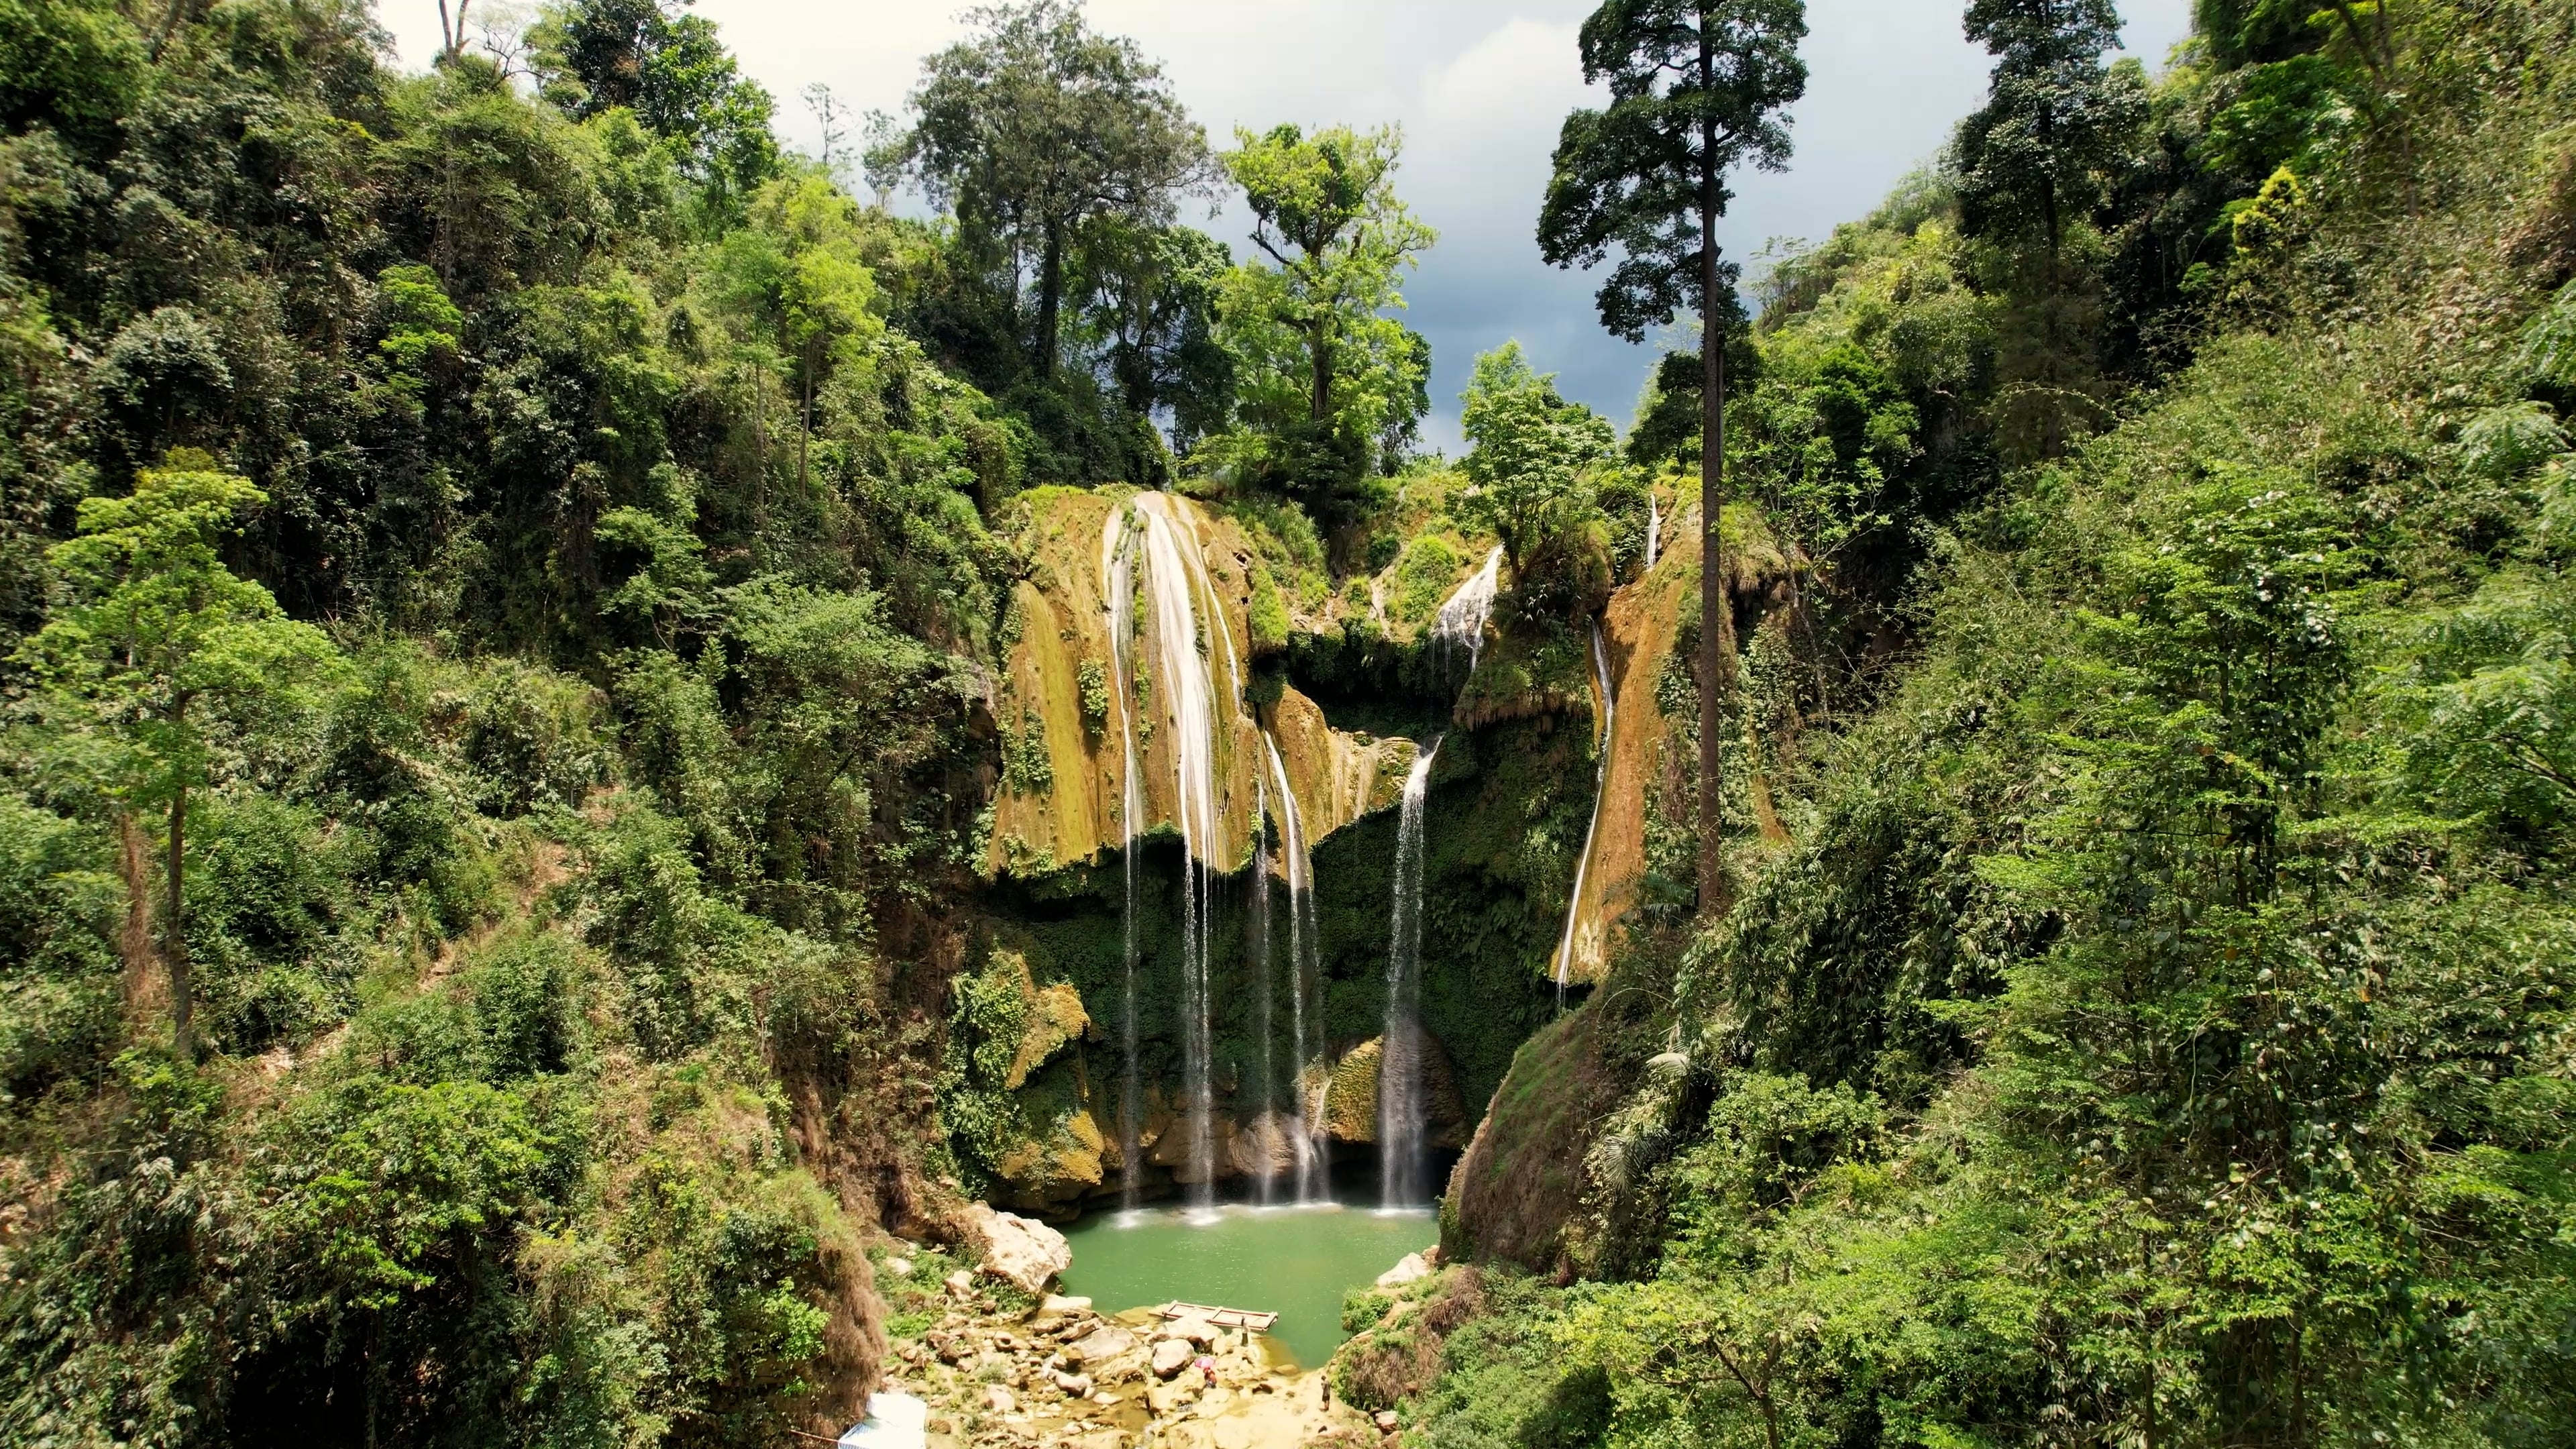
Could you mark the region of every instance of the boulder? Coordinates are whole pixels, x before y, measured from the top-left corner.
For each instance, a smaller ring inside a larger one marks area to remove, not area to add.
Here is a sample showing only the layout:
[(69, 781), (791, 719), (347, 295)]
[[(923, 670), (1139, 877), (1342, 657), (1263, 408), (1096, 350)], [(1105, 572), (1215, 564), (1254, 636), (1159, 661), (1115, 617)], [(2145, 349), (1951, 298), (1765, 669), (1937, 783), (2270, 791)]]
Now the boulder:
[(1071, 1250), (1063, 1234), (1044, 1224), (977, 1203), (969, 1208), (969, 1232), (982, 1249), (982, 1271), (1008, 1281), (1026, 1293), (1039, 1294), (1053, 1278), (1071, 1264)]
[(1197, 1357), (1195, 1346), (1184, 1338), (1165, 1338), (1155, 1344), (1152, 1352), (1151, 1367), (1157, 1378), (1168, 1380), (1177, 1375)]
[(1105, 1324), (1064, 1347), (1062, 1356), (1069, 1367), (1076, 1369), (1095, 1369), (1137, 1349), (1138, 1341), (1132, 1333), (1114, 1324)]
[(1431, 1275), (1433, 1269), (1423, 1253), (1410, 1253), (1394, 1267), (1376, 1278), (1376, 1286), (1383, 1288), (1397, 1287), (1416, 1282)]
[(914, 1267), (910, 1259), (898, 1256), (887, 1258), (884, 1265), (887, 1271), (894, 1277), (909, 1277)]
[(1233, 1171), (1240, 1177), (1280, 1181), (1293, 1178), (1297, 1167), (1299, 1127), (1294, 1116), (1276, 1111), (1257, 1115), (1232, 1136), (1229, 1149)]
[(1093, 1390), (1093, 1380), (1087, 1375), (1059, 1371), (1052, 1376), (1057, 1389), (1072, 1398), (1087, 1397)]
[(1391, 1410), (1380, 1410), (1373, 1417), (1373, 1422), (1381, 1432), (1392, 1433), (1399, 1427), (1400, 1421), (1398, 1414)]
[(1196, 1349), (1205, 1350), (1216, 1342), (1220, 1332), (1204, 1318), (1192, 1316), (1172, 1320), (1154, 1336), (1158, 1343), (1175, 1341), (1184, 1342)]
[(966, 1270), (960, 1269), (946, 1276), (942, 1283), (947, 1291), (952, 1297), (963, 1298), (969, 1296), (972, 1291), (973, 1276)]
[(982, 1403), (989, 1412), (1005, 1414), (1013, 1412), (1016, 1407), (1016, 1399), (1010, 1390), (998, 1384), (985, 1386), (982, 1395)]
[(1062, 1296), (1050, 1294), (1043, 1299), (1038, 1313), (1043, 1316), (1060, 1316), (1086, 1313), (1092, 1310), (1094, 1301), (1088, 1296)]

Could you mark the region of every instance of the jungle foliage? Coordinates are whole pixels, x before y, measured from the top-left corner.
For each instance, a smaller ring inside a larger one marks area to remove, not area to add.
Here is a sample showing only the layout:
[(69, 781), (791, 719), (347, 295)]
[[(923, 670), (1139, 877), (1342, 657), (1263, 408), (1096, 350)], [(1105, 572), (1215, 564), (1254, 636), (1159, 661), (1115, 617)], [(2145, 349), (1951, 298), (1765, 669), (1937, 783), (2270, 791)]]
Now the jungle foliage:
[[(1639, 938), (1596, 999), (1625, 1098), (1589, 1129), (1586, 1203), (1540, 1281), (1485, 1269), (1475, 1313), (1377, 1383), (1429, 1444), (2545, 1444), (2574, 1433), (2568, 1016), (2567, 451), (2560, 344), (2569, 278), (2571, 31), (2564, 6), (2200, 6), (2198, 33), (2154, 79), (2101, 63), (2109, 6), (1978, 2), (1967, 27), (1998, 54), (1994, 91), (1942, 166), (1770, 274), (1747, 348), (1732, 466), (1806, 558), (1804, 598), (1765, 605), (1810, 672), (1794, 740), (1767, 742), (1788, 839), (1735, 851), (1743, 892), (1722, 923)], [(1695, 358), (1652, 391), (1631, 448), (1654, 461), (1696, 440), (1651, 425)], [(1832, 649), (1836, 609), (1877, 615)], [(1914, 641), (1882, 662), (1863, 639), (1895, 630)], [(1451, 1220), (1451, 1247), (1472, 1252), (1478, 1224)]]

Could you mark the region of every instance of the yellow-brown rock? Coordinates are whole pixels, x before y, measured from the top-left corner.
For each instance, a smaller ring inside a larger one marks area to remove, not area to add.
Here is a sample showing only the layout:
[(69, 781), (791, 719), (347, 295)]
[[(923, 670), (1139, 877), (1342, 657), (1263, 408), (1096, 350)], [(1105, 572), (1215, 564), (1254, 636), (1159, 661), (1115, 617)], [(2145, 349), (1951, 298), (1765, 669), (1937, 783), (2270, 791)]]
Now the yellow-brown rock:
[[(1118, 690), (1106, 564), (1123, 529), (1138, 527), (1139, 491), (1121, 486), (1099, 489), (1041, 488), (1018, 499), (1020, 540), (1031, 569), (1013, 593), (1005, 662), (990, 704), (1009, 754), (1041, 755), (1045, 766), (1011, 772), (997, 785), (987, 871), (1034, 874), (1100, 858), (1124, 842), (1124, 729), (1136, 736), (1140, 834), (1177, 827), (1177, 759), (1168, 685), (1154, 678), (1162, 628), (1150, 608), (1139, 608), (1131, 657), (1146, 680)], [(1198, 843), (1201, 857), (1231, 872), (1248, 861), (1268, 765), (1260, 721), (1244, 699), (1253, 642), (1251, 607), (1257, 553), (1239, 525), (1192, 499), (1158, 493), (1146, 502), (1184, 536), (1186, 560), (1195, 566), (1191, 651), (1205, 662), (1215, 710), (1209, 752), (1219, 825), (1214, 839)], [(1289, 689), (1270, 714), (1310, 845), (1369, 811), (1394, 803), (1412, 747), (1406, 740), (1376, 740), (1331, 729), (1312, 701)], [(1098, 713), (1085, 717), (1085, 672)]]

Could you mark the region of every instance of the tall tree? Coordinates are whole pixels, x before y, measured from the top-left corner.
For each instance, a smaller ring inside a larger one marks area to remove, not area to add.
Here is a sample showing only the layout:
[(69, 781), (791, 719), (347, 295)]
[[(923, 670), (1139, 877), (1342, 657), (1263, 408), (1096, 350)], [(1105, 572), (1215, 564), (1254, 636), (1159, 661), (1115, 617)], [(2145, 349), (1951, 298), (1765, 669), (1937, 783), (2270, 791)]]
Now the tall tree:
[(2062, 247), (2067, 212), (2089, 211), (2104, 191), (2105, 177), (2146, 114), (2144, 89), (2133, 70), (2105, 66), (2102, 57), (2118, 45), (2120, 21), (2112, 0), (1971, 0), (1963, 17), (1966, 36), (1996, 56), (1987, 103), (1962, 121), (1956, 142), (1968, 230), (1987, 235), (2022, 234), (2035, 224), (2044, 240), (2052, 274)]
[(713, 183), (728, 197), (740, 199), (776, 168), (777, 151), (770, 127), (775, 104), (764, 88), (740, 75), (737, 61), (722, 45), (712, 20), (687, 12), (692, 0), (579, 0), (540, 24), (530, 36), (546, 95), (572, 114), (584, 117), (623, 107), (654, 132), (680, 144), (685, 169), (698, 181)]
[(1079, 0), (1028, 0), (967, 12), (976, 35), (931, 58), (910, 102), (917, 123), (871, 154), (871, 174), (917, 180), (935, 203), (954, 210), (962, 226), (990, 231), (1012, 254), (1015, 291), (1021, 265), (1034, 256), (1037, 311), (1034, 342), (1039, 376), (1054, 377), (1069, 256), (1090, 220), (1113, 215), (1148, 226), (1169, 223), (1181, 195), (1205, 181), (1208, 155), (1203, 130), (1189, 118), (1159, 69), (1129, 39), (1096, 35), (1083, 20)]
[(232, 574), (217, 552), (238, 514), (267, 500), (248, 480), (217, 471), (201, 459), (140, 474), (131, 496), (88, 498), (78, 508), (78, 535), (48, 551), (71, 592), (18, 656), (48, 688), (47, 701), (84, 738), (103, 746), (102, 786), (122, 818), (156, 809), (166, 813), (163, 957), (169, 978), (175, 1051), (184, 1058), (194, 1056), (192, 981), (185, 934), (185, 851), (191, 794), (215, 780), (219, 720), (310, 712), (316, 687), (339, 658), (328, 639), (310, 625), (286, 619), (268, 589)]
[[(1305, 427), (1288, 440), (1293, 480), (1326, 495), (1352, 465), (1392, 438), (1400, 438), (1420, 414), (1427, 353), (1416, 336), (1384, 314), (1404, 306), (1400, 286), (1405, 270), (1438, 239), (1434, 230), (1414, 218), (1393, 188), (1403, 137), (1394, 127), (1361, 132), (1339, 125), (1309, 133), (1290, 123), (1260, 134), (1238, 129), (1236, 148), (1222, 157), (1228, 175), (1243, 189), (1256, 221), (1251, 239), (1273, 266), (1251, 265), (1238, 274), (1227, 305), (1229, 330), (1240, 353), (1276, 353), (1288, 337), (1302, 364), (1299, 386)], [(1247, 372), (1269, 371), (1254, 362)]]
[(1741, 165), (1780, 170), (1791, 150), (1783, 108), (1802, 96), (1808, 73), (1796, 50), (1807, 29), (1803, 0), (1607, 0), (1583, 23), (1579, 41), (1586, 80), (1610, 87), (1610, 106), (1573, 112), (1564, 124), (1537, 232), (1543, 257), (1559, 267), (1598, 265), (1615, 246), (1624, 255), (1596, 296), (1604, 327), (1634, 343), (1687, 307), (1703, 318), (1702, 599), (1700, 774), (1700, 881), (1702, 911), (1721, 915), (1729, 903), (1721, 862), (1721, 724), (1733, 683), (1733, 627), (1726, 592), (1723, 541), (1725, 352), (1736, 266), (1722, 259), (1714, 228), (1731, 198), (1726, 177)]

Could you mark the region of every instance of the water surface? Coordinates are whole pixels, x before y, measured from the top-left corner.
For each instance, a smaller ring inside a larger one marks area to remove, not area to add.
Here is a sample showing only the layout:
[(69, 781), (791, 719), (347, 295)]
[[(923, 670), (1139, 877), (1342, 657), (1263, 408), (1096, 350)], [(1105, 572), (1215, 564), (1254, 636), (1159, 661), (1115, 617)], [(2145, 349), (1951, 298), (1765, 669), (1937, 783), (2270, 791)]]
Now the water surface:
[(1344, 1291), (1371, 1282), (1405, 1255), (1436, 1243), (1438, 1230), (1430, 1211), (1389, 1212), (1327, 1205), (1269, 1208), (1230, 1206), (1204, 1211), (1150, 1209), (1090, 1216), (1066, 1232), (1074, 1254), (1061, 1291), (1091, 1297), (1103, 1313), (1180, 1301), (1281, 1313), (1271, 1335), (1304, 1367), (1320, 1366), (1345, 1337), (1338, 1323)]

